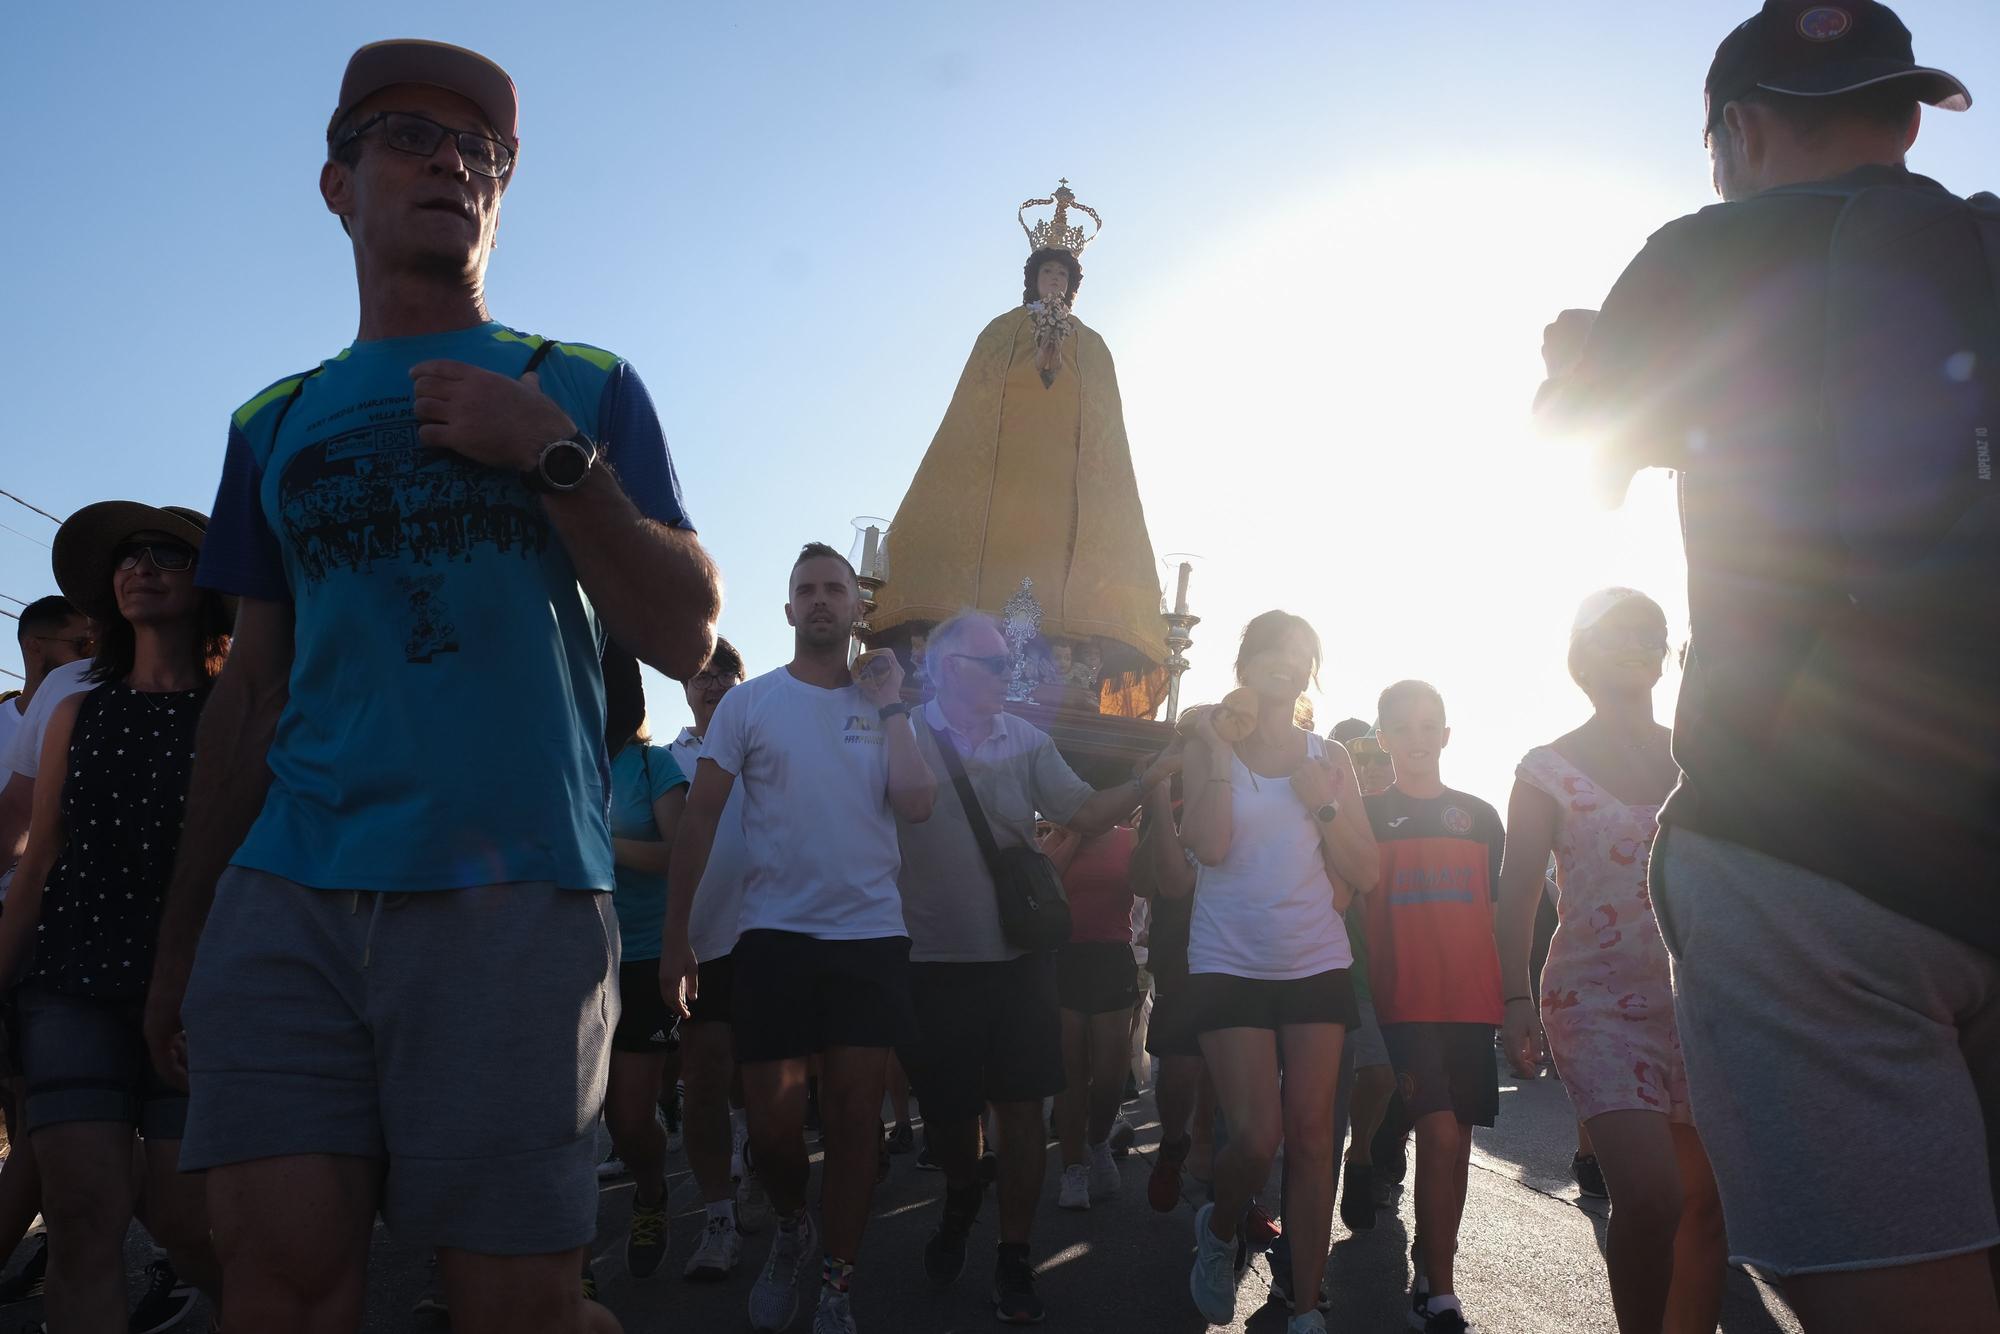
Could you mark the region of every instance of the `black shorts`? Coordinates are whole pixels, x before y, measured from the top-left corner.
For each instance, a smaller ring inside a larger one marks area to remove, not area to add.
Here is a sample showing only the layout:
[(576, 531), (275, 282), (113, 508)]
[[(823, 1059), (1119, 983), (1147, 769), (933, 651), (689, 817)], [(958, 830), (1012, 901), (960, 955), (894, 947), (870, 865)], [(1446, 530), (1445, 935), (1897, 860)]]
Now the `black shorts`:
[(1280, 980), (1252, 979), (1219, 973), (1190, 973), (1185, 994), (1193, 1009), (1197, 1034), (1233, 1028), (1258, 1028), (1276, 1031), (1286, 1026), (1323, 1023), (1353, 1027), (1359, 1023), (1359, 1013), (1348, 969), (1337, 969), (1301, 978)]
[(1493, 1127), (1499, 1108), (1499, 1078), (1493, 1026), (1481, 1023), (1383, 1023), (1382, 1030), (1408, 1115), (1413, 1120), (1438, 1112), (1452, 1112), (1460, 1124)]
[(699, 963), (697, 996), (689, 1004), (688, 1023), (709, 1023), (730, 1024), (732, 1020), (734, 979), (734, 953), (724, 955)]
[(927, 1121), (949, 1122), (977, 1119), (987, 1103), (1037, 1102), (1062, 1091), (1065, 1083), (1054, 955), (1044, 950), (1003, 962), (923, 962), (910, 964), (911, 993), (917, 1018), (915, 1040), (899, 1049), (899, 1055)]
[(734, 977), (731, 1006), (736, 1056), (739, 1063), (800, 1059), (835, 1047), (896, 1048), (909, 1042), (915, 1034), (909, 987), (909, 938), (902, 936), (849, 940), (823, 940), (803, 934), (761, 929), (744, 932), (733, 951)]
[(1197, 1057), (1201, 1056), (1195, 1012), (1188, 995), (1187, 975), (1183, 973), (1176, 977), (1154, 976), (1154, 999), (1148, 1023), (1145, 1048), (1148, 1054), (1158, 1057)]
[(1057, 997), (1062, 1009), (1090, 1015), (1133, 1009), (1138, 1000), (1137, 967), (1131, 945), (1125, 942), (1071, 942), (1060, 947), (1055, 954)]
[(660, 960), (652, 959), (620, 963), (618, 978), (622, 1014), (611, 1038), (613, 1051), (638, 1054), (663, 1054), (678, 1049), (677, 1017), (664, 999), (659, 982)]

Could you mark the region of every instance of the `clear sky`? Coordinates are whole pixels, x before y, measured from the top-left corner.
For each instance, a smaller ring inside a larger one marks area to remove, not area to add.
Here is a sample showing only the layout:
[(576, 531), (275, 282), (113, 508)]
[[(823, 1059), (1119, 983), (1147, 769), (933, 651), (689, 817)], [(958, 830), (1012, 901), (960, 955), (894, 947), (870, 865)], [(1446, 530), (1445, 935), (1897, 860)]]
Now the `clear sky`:
[[(198, 5), (34, 5), (12, 12), (0, 64), (7, 188), (0, 192), (0, 306), (8, 315), (0, 485), (57, 514), (111, 496), (209, 507), (231, 409), (275, 378), (313, 365), (352, 339), (356, 311), (349, 251), (315, 184), (344, 59), (367, 39), (423, 35), (481, 48), (509, 68), (521, 90), (523, 148), (489, 282), (494, 316), (518, 328), (610, 347), (637, 365), (657, 400), (695, 518), (728, 580), (723, 628), (759, 672), (790, 655), (781, 609), (790, 557), (807, 538), (846, 544), (853, 514), (893, 514), (982, 324), (1017, 301), (1025, 245), (1012, 211), (1065, 176), (1107, 222), (1076, 311), (1112, 348), (1155, 549), (1202, 552), (1191, 700), (1220, 694), (1240, 625), (1270, 604), (1304, 613), (1327, 638), (1320, 725), (1369, 710), (1382, 684), (1422, 674), (1445, 690), (1456, 732), (1445, 776), (1501, 804), (1515, 758), (1584, 716), (1562, 667), (1566, 626), (1580, 596), (1609, 582), (1637, 583), (1685, 617), (1670, 484), (1649, 474), (1614, 515), (1583, 508), (1573, 460), (1526, 430), (1542, 325), (1562, 307), (1594, 304), (1654, 226), (1711, 201), (1700, 134), (1702, 79), (1715, 45), (1753, 0), (1430, 0), (1426, 3), (980, 5), (355, 3), (329, 7), (211, 2)], [(1918, 55), (1963, 77), (1979, 102), (1966, 116), (1930, 112), (1912, 164), (1963, 192), (2000, 185), (2000, 9), (1986, 0), (1907, 0)], [(30, 599), (50, 590), (47, 520), (0, 500), (0, 594)], [(656, 731), (686, 721), (678, 690), (653, 677)]]

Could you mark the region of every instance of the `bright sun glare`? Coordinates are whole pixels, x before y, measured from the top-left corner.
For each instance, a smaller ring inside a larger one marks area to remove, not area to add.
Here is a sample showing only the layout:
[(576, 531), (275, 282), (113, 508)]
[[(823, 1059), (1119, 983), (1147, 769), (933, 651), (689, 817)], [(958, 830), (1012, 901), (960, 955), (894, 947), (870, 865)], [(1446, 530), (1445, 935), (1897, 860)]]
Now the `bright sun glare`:
[[(1579, 445), (1540, 438), (1530, 420), (1543, 326), (1565, 305), (1594, 306), (1651, 229), (1700, 201), (1599, 191), (1583, 201), (1565, 196), (1582, 173), (1560, 181), (1517, 169), (1439, 164), (1342, 182), (1282, 209), (1264, 232), (1222, 254), (1194, 255), (1112, 334), (1132, 445), (1155, 548), (1205, 556), (1190, 602), (1201, 617), (1183, 700), (1213, 699), (1226, 687), (1237, 634), (1252, 614), (1275, 605), (1307, 615), (1326, 641), (1327, 661), (1314, 702), (1321, 732), (1346, 715), (1370, 716), (1378, 689), (1401, 676), (1424, 676), (1444, 692), (1455, 730), (1445, 778), (1503, 807), (1515, 762), (1526, 750), (1575, 726), (1588, 712), (1563, 666), (1569, 620), (1585, 593), (1615, 583), (1650, 592), (1684, 635), (1684, 574), (1670, 477), (1642, 473), (1621, 511), (1592, 507)], [(1656, 699), (1660, 718), (1669, 720), (1677, 674), (1671, 668)]]

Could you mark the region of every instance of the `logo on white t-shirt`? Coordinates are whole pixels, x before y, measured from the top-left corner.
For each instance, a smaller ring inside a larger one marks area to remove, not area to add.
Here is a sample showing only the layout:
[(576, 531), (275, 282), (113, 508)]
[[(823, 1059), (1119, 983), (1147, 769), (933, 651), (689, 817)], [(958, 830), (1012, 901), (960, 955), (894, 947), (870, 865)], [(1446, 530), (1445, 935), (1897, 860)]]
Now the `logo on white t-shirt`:
[(883, 745), (885, 739), (876, 724), (871, 720), (862, 715), (848, 715), (844, 729), (844, 741), (848, 744), (860, 744)]

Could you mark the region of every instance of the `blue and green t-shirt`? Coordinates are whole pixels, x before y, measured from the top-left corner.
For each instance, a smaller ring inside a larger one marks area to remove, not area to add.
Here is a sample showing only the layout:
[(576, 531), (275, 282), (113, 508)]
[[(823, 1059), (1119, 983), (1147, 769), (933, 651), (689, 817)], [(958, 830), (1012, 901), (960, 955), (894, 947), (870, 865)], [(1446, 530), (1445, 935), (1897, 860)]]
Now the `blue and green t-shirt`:
[[(689, 784), (668, 747), (635, 741), (624, 747), (612, 760), (612, 802), (609, 825), (614, 838), (645, 842), (662, 842), (653, 804), (671, 790)], [(620, 926), (621, 960), (628, 962), (658, 959), (662, 951), (662, 938), (667, 899), (667, 877), (617, 865), (613, 903)]]
[[(234, 863), (324, 889), (420, 891), (528, 881), (599, 891), (613, 888), (599, 626), (566, 551), (521, 477), (418, 442), (409, 369), (421, 361), (446, 358), (517, 376), (544, 340), (491, 323), (449, 333), (355, 343), (313, 371), (274, 384), (237, 410), (197, 581), (224, 593), (291, 604), (296, 615), (290, 695), (269, 753), (270, 794)], [(640, 514), (667, 525), (689, 528), (671, 459), (646, 388), (624, 360), (591, 346), (561, 342), (539, 364), (539, 384), (597, 444)]]

